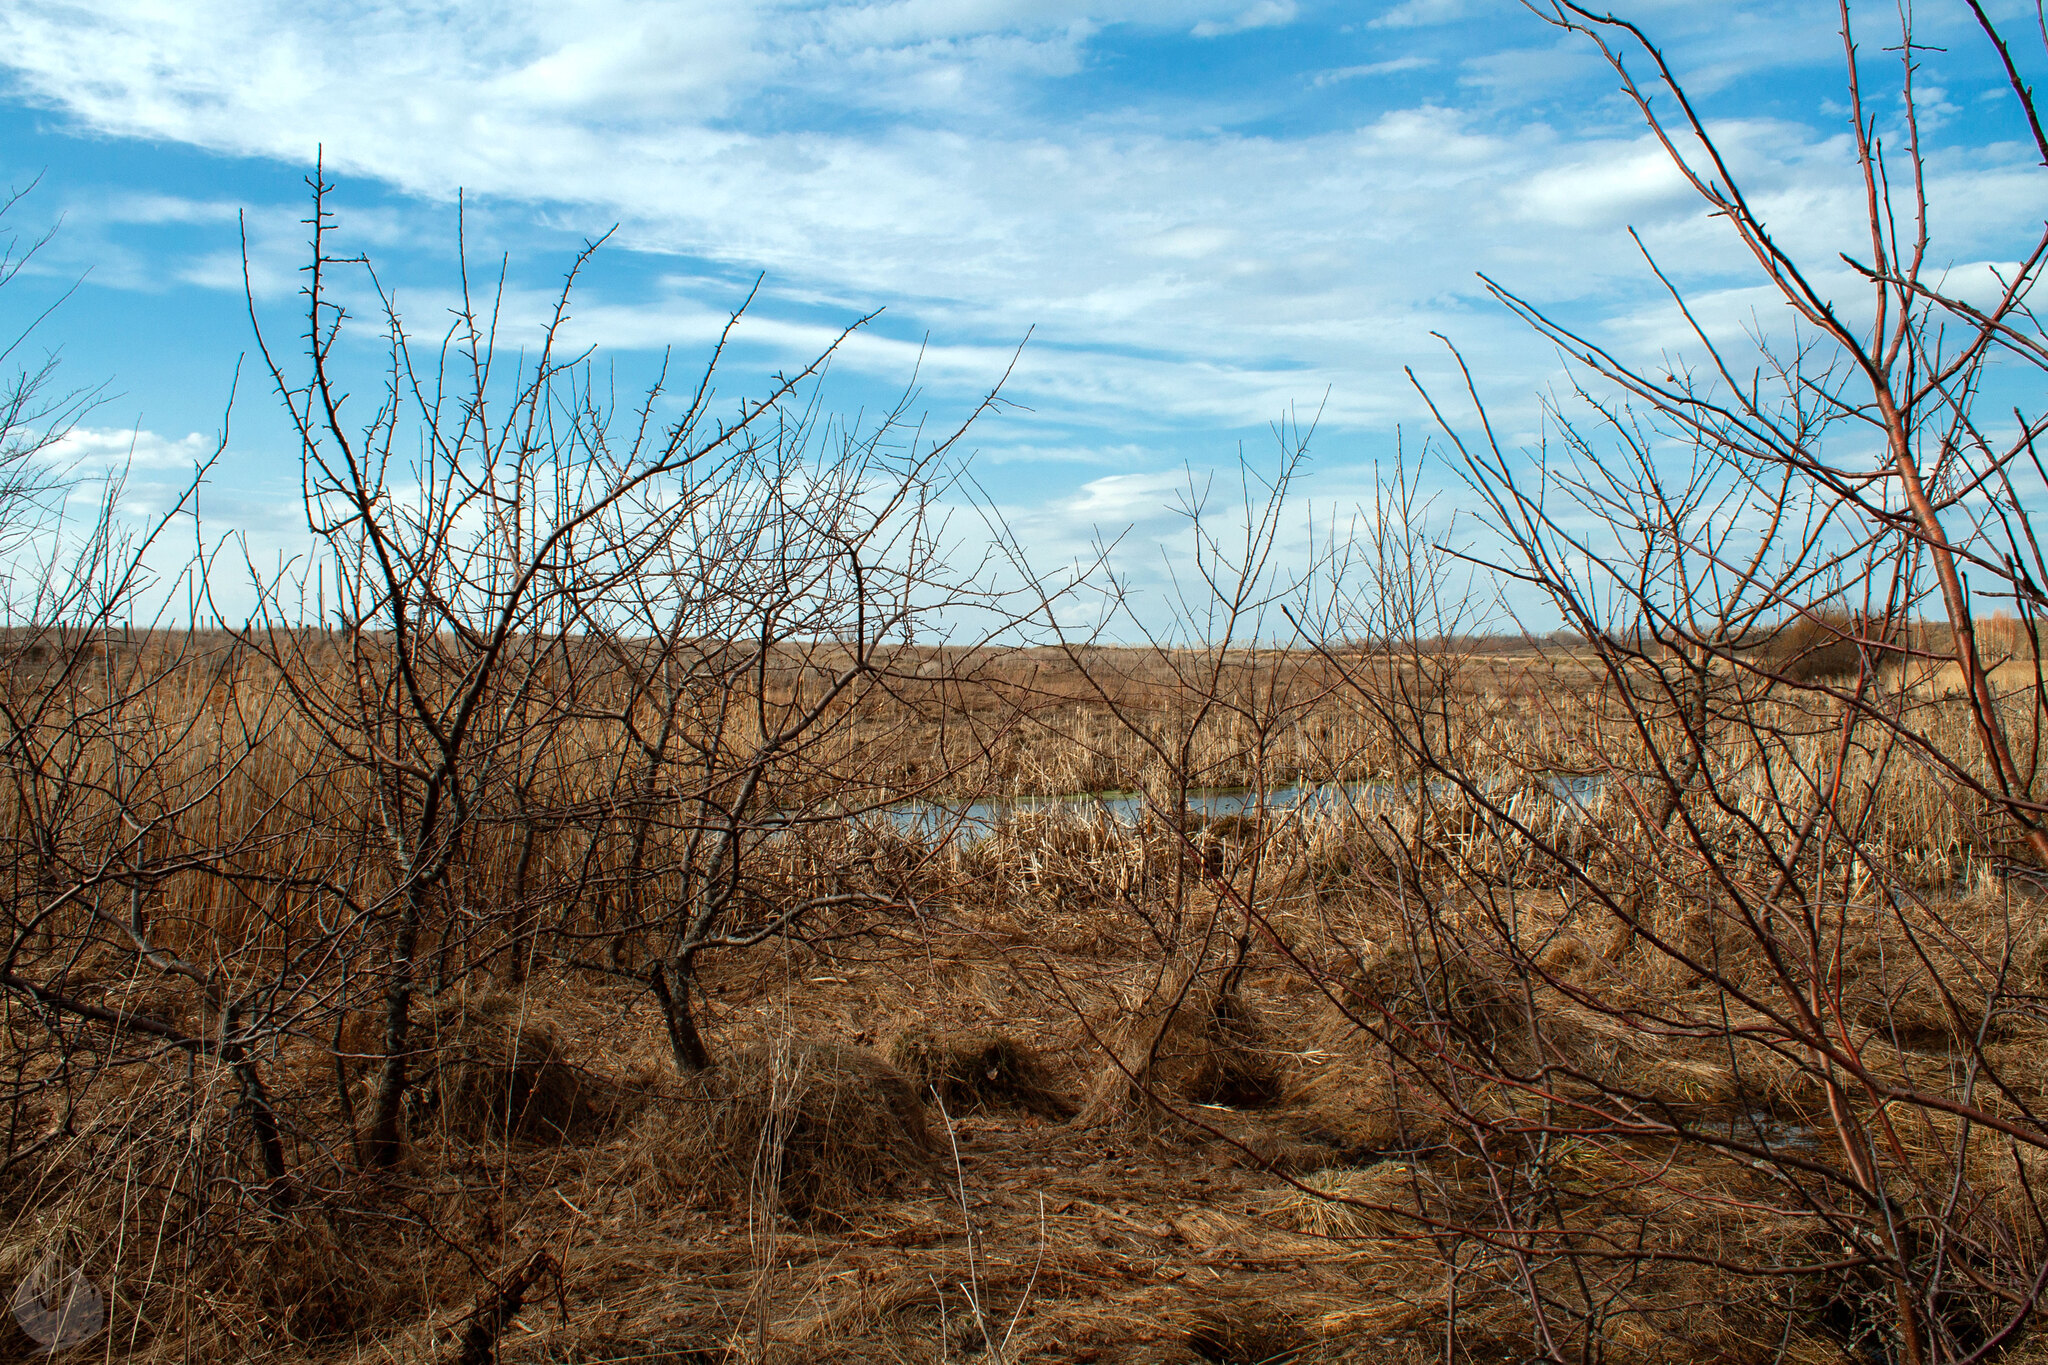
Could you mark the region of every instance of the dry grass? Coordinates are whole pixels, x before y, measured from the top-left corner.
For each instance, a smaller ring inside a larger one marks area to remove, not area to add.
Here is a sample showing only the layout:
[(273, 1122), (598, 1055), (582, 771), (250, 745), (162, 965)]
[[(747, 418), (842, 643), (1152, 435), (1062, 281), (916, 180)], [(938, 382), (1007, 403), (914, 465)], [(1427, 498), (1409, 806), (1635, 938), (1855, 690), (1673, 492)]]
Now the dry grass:
[[(1443, 1236), (1539, 1195), (1589, 1236), (1651, 1228), (1665, 1250), (1744, 1263), (1820, 1254), (1749, 1161), (1627, 1132), (1538, 1137), (1543, 1106), (1617, 1089), (1660, 1116), (1725, 1131), (1761, 1124), (1801, 1156), (1830, 1156), (1825, 1094), (1785, 1057), (1691, 1028), (1725, 1005), (1640, 942), (1610, 950), (1607, 913), (1529, 847), (1540, 838), (1612, 886), (1641, 894), (1647, 923), (1759, 983), (1730, 913), (1661, 841), (1630, 774), (1643, 764), (1583, 664), (1504, 653), (1477, 657), (1459, 677), (1450, 754), (1490, 777), (1515, 825), (1405, 774), (1398, 747), (1340, 699), (1297, 719), (1257, 773), (1242, 729), (1206, 733), (1194, 766), (1219, 779), (1385, 778), (1355, 809), (1233, 826), (1220, 868), (1158, 820), (1128, 826), (1087, 812), (1020, 812), (983, 838), (938, 844), (877, 821), (826, 823), (754, 847), (758, 895), (864, 888), (916, 907), (914, 916), (835, 911), (759, 952), (710, 958), (699, 988), (715, 1068), (676, 1078), (657, 1009), (631, 981), (507, 951), (535, 921), (594, 937), (628, 842), (598, 818), (528, 829), (505, 810), (480, 823), (425, 943), (404, 1163), (369, 1171), (353, 1149), (376, 1059), (377, 979), (318, 961), (276, 970), (346, 905), (319, 885), (373, 899), (389, 867), (368, 857), (375, 794), (322, 753), (255, 661), (115, 654), (146, 681), (98, 737), (63, 755), (64, 782), (112, 783), (114, 734), (132, 771), (146, 755), (167, 839), (231, 847), (222, 864), (168, 873), (143, 906), (157, 940), (241, 989), (270, 982), (260, 1073), (285, 1126), (286, 1198), (263, 1175), (234, 1071), (138, 1029), (76, 1029), (109, 1064), (67, 1091), (67, 1057), (26, 1002), (9, 997), (14, 1126), (0, 1180), (0, 1276), (60, 1251), (108, 1289), (111, 1355), (142, 1360), (404, 1361), (444, 1356), (481, 1293), (539, 1249), (561, 1263), (500, 1341), (503, 1361), (984, 1359), (1015, 1318), (1005, 1360), (1441, 1360), (1521, 1360), (1531, 1351), (1524, 1277), (1567, 1297), (1574, 1269)], [(1925, 899), (1882, 903), (1853, 880), (1824, 925), (1845, 944), (1832, 984), (1876, 1071), (1961, 1086), (1975, 1018), (2013, 1093), (1985, 1099), (2006, 1113), (2039, 1104), (2048, 917), (2027, 885), (1989, 877), (2002, 836), (1934, 773), (1897, 760), (1863, 789), (1871, 843)], [(1772, 1298), (1775, 1282), (1695, 1263), (1587, 1263), (1611, 1282), (1605, 1360), (1848, 1360), (1869, 1305)], [(980, 780), (1011, 791), (1156, 784), (1158, 778), (1058, 657), (1010, 661), (959, 706), (1006, 739)], [(84, 902), (47, 919), (49, 942), (79, 942), (64, 979), (82, 1002), (196, 1036), (222, 1027), (221, 998), (138, 959)], [(1825, 701), (1770, 696), (1789, 740), (1726, 750), (1718, 778), (1753, 830), (1783, 831), (1782, 790), (1827, 742)], [(893, 715), (849, 717), (841, 759), (874, 751), (877, 797), (951, 761), (904, 740), (918, 707), (950, 704), (937, 681)], [(573, 809), (604, 779), (610, 737), (590, 729), (524, 756), (548, 805)], [(1186, 700), (1136, 658), (1114, 673), (1119, 698), (1169, 719)], [(87, 801), (66, 812), (61, 855), (76, 862), (114, 837), (115, 815)], [(1900, 1122), (1902, 1147), (1933, 1178), (1957, 1128)], [(2012, 1162), (1987, 1149), (1970, 1168), (1977, 1189), (2018, 1188)], [(1583, 799), (1558, 796), (1550, 772), (1611, 774)], [(1598, 1002), (1664, 1010), (1662, 1034), (1630, 1026)], [(1542, 1099), (1497, 1081), (1549, 1067), (1560, 1079)], [(1006, 689), (1035, 696), (1029, 724), (998, 723)], [(1244, 934), (1236, 897), (1254, 901), (1272, 935)], [(1935, 731), (1961, 717), (1900, 693)], [(2001, 1194), (1982, 1215), (2018, 1227), (2021, 1205)], [(17, 860), (17, 900), (49, 872)]]
[(1167, 1112), (1161, 1102), (1246, 1109), (1265, 1109), (1278, 1098), (1282, 1084), (1270, 1054), (1270, 1035), (1256, 1014), (1238, 995), (1220, 992), (1214, 980), (1193, 971), (1180, 971), (1161, 978), (1141, 997), (1126, 1000), (1094, 1030), (1105, 1054), (1099, 1075), (1079, 1116), (1080, 1121), (1149, 1132)]
[(889, 1059), (948, 1114), (966, 1114), (1013, 1107), (1052, 1118), (1066, 1118), (1073, 1107), (1055, 1091), (1045, 1068), (1030, 1047), (999, 1031), (934, 1032), (920, 1029), (901, 1034), (890, 1046)]
[(569, 1061), (555, 1029), (547, 1023), (521, 1018), (526, 1002), (506, 992), (458, 993), (436, 1000), (422, 1024), (420, 1043), (428, 1054), (413, 1073), (418, 1094), (411, 1125), (416, 1133), (432, 1128), (447, 1137), (468, 1142), (515, 1139), (559, 1142), (611, 1119), (617, 1099), (612, 1086)]
[(674, 1192), (697, 1197), (722, 1197), (794, 1217), (850, 1219), (864, 1202), (906, 1176), (936, 1179), (931, 1143), (917, 1089), (909, 1079), (875, 1054), (834, 1044), (782, 1039), (741, 1050), (682, 1085), (679, 1100), (659, 1106), (644, 1120), (641, 1135), (658, 1181)]

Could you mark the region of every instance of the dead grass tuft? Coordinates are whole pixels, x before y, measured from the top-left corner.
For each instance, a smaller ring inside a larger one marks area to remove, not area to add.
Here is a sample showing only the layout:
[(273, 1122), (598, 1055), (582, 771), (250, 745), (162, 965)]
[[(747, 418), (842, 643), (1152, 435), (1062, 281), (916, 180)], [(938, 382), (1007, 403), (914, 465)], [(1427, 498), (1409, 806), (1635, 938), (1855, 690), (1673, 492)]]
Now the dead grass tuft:
[(1303, 1359), (1312, 1342), (1306, 1332), (1264, 1299), (1245, 1298), (1220, 1301), (1200, 1311), (1187, 1329), (1182, 1342), (1198, 1360), (1227, 1365), (1270, 1365)]
[(655, 1173), (668, 1189), (698, 1197), (741, 1197), (798, 1218), (846, 1214), (869, 1195), (892, 1187), (904, 1175), (934, 1179), (931, 1140), (917, 1086), (899, 1070), (870, 1051), (817, 1041), (795, 1041), (750, 1047), (683, 1083), (681, 1099), (646, 1132)]
[(1344, 990), (1361, 1017), (1391, 1016), (1411, 1024), (1443, 1023), (1471, 1038), (1491, 1039), (1509, 1019), (1515, 1005), (1503, 984), (1490, 976), (1472, 954), (1449, 950), (1433, 938), (1412, 942), (1401, 936), (1393, 941), (1368, 947), (1358, 955), (1356, 968)]
[(306, 1342), (332, 1341), (371, 1329), (396, 1317), (413, 1316), (423, 1307), (421, 1281), (405, 1256), (394, 1257), (388, 1236), (382, 1251), (365, 1240), (368, 1227), (341, 1222), (320, 1209), (303, 1209), (286, 1218), (250, 1226), (234, 1245), (221, 1269), (226, 1285), (246, 1295), (257, 1316), (252, 1324), (264, 1335)]
[(889, 1060), (925, 1093), (935, 1096), (951, 1114), (1013, 1107), (1055, 1118), (1069, 1117), (1073, 1107), (1054, 1091), (1044, 1065), (1029, 1048), (1006, 1034), (989, 1031), (952, 1032), (912, 1030), (900, 1035), (891, 1046)]
[(434, 1126), (447, 1136), (465, 1141), (516, 1138), (554, 1142), (601, 1123), (616, 1106), (608, 1087), (566, 1060), (554, 1028), (525, 1016), (522, 1000), (509, 994), (453, 994), (435, 1002), (423, 1024), (428, 1057), (421, 1069), (413, 1127)]
[(1420, 1213), (1415, 1191), (1416, 1178), (1408, 1164), (1397, 1162), (1383, 1162), (1360, 1169), (1328, 1169), (1310, 1173), (1276, 1195), (1268, 1216), (1281, 1225), (1312, 1236), (1346, 1240), (1414, 1234), (1421, 1225), (1410, 1215)]
[(1267, 1108), (1279, 1099), (1284, 1087), (1264, 1025), (1239, 996), (1223, 993), (1207, 982), (1184, 974), (1169, 978), (1144, 1002), (1127, 1007), (1098, 1032), (1109, 1056), (1080, 1116), (1085, 1123), (1141, 1130), (1154, 1128), (1159, 1117), (1157, 1098), (1246, 1109)]

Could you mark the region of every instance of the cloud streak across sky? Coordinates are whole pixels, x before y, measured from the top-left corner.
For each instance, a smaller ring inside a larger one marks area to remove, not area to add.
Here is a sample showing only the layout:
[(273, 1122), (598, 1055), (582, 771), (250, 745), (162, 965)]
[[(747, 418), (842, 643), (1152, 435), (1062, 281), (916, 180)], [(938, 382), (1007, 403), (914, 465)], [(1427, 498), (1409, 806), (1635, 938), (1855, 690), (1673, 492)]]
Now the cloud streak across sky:
[[(219, 397), (232, 364), (242, 278), (234, 216), (247, 210), (260, 304), (286, 316), (304, 238), (285, 168), (305, 168), (318, 147), (341, 180), (343, 228), (421, 298), (445, 295), (449, 200), (463, 189), (487, 253), (513, 252), (535, 317), (566, 242), (617, 224), (622, 267), (595, 282), (575, 316), (576, 340), (634, 352), (703, 346), (755, 271), (767, 279), (748, 338), (764, 359), (794, 358), (874, 306), (889, 312), (839, 363), (858, 385), (904, 382), (916, 362), (933, 403), (959, 402), (1000, 375), (1028, 329), (1009, 395), (1027, 407), (984, 430), (996, 496), (1052, 488), (1069, 508), (1092, 508), (1089, 478), (1134, 478), (1232, 457), (1237, 441), (1295, 404), (1322, 411), (1326, 450), (1361, 465), (1424, 413), (1401, 368), (1445, 374), (1436, 331), (1457, 339), (1511, 409), (1553, 377), (1556, 358), (1485, 299), (1480, 270), (1576, 323), (1651, 349), (1679, 340), (1627, 229), (1710, 304), (1752, 284), (1726, 231), (1706, 220), (1590, 53), (1507, 0), (1411, 0), (1365, 7), (1298, 0), (912, 0), (664, 5), (602, 1), (298, 5), (239, 0), (75, 4), (17, 0), (0, 10), (4, 94), (17, 128), (4, 170), (18, 182), (41, 167), (66, 218), (67, 256), (108, 298), (172, 291), (187, 316), (206, 316)], [(1758, 3), (1706, 7), (1666, 2), (1631, 7), (1691, 77), (1756, 202), (1790, 247), (1825, 260), (1853, 244), (1856, 210), (1832, 6)], [(1967, 271), (2041, 218), (2013, 107), (1958, 8), (1919, 18), (1931, 65), (1932, 178), (1943, 201), (1969, 208), (1936, 221), (1938, 255)], [(102, 348), (138, 421), (178, 434), (205, 421), (192, 406), (200, 355), (162, 381), (143, 340), (130, 355)], [(1881, 86), (1897, 31), (1872, 9), (1864, 46)], [(84, 327), (121, 311), (105, 300), (82, 308)]]

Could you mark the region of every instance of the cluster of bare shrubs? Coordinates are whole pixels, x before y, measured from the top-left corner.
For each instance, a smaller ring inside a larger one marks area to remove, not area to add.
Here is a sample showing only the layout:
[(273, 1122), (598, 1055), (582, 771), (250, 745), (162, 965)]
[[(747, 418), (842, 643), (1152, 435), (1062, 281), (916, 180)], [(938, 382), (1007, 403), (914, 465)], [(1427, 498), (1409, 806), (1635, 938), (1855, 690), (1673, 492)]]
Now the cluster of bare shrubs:
[[(1404, 993), (1373, 979), (1341, 999), (1347, 1018), (1427, 1081), (1459, 1148), (1487, 1170), (1484, 1208), (1442, 1201), (1431, 1217), (1506, 1258), (1543, 1359), (1617, 1350), (1663, 1295), (1700, 1302), (1702, 1313), (1779, 1314), (1786, 1338), (1820, 1329), (1868, 1359), (1983, 1360), (2018, 1342), (2035, 1324), (2048, 1251), (2035, 1190), (2048, 1132), (2006, 1045), (2038, 1049), (2045, 1021), (2032, 977), (2040, 908), (2024, 872), (2048, 862), (2037, 768), (2048, 701), (2037, 664), (2041, 572), (2021, 477), (2047, 418), (2022, 406), (1995, 422), (1974, 403), (1990, 376), (2025, 387), (2048, 371), (2048, 347), (2027, 301), (2048, 237), (2018, 250), (2026, 264), (1985, 303), (1946, 294), (1929, 268), (1920, 130), (1908, 117), (1886, 150), (1860, 93), (1863, 66), (1844, 6), (1841, 27), (1868, 218), (1869, 254), (1851, 262), (1868, 296), (1856, 322), (1814, 286), (1756, 213), (1697, 108), (1640, 30), (1565, 2), (1547, 12), (1602, 53), (1678, 171), (1733, 232), (1814, 344), (1737, 343), (1693, 325), (1697, 360), (1630, 361), (1498, 286), (1497, 298), (1560, 346), (1576, 369), (1573, 402), (1548, 414), (1560, 449), (1538, 470), (1500, 445), (1472, 383), (1473, 420), (1458, 420), (1433, 396), (1450, 456), (1485, 507), (1502, 569), (1541, 593), (1570, 626), (1579, 696), (1538, 695), (1520, 768), (1593, 775), (1597, 807), (1538, 817), (1447, 742), (1458, 719), (1389, 670), (1354, 675), (1460, 834), (1387, 846), (1403, 915)], [(1452, 559), (1396, 529), (1348, 615), (1425, 663), (1434, 631), (1387, 620), (1382, 586), (1441, 588)], [(2015, 74), (2011, 87), (2047, 160), (2030, 93)], [(2003, 599), (2021, 618), (1979, 625), (1986, 603)], [(1994, 55), (2012, 71), (2006, 43), (1973, 6)], [(1963, 505), (1981, 494), (1998, 506), (1989, 518)], [(1915, 68), (1908, 20), (1903, 79)]]
[[(0, 767), (5, 767), (4, 1156), (6, 1222), (28, 1256), (82, 1238), (121, 1350), (174, 1352), (356, 1333), (430, 1306), (491, 1265), (444, 1277), (389, 1276), (390, 1262), (427, 1256), (408, 1203), (448, 1147), (607, 1132), (631, 1106), (620, 1074), (569, 1054), (550, 1019), (530, 1017), (531, 977), (644, 992), (663, 1018), (672, 1071), (705, 1074), (716, 1059), (697, 1022), (706, 960), (897, 906), (891, 894), (792, 853), (811, 835), (945, 779), (987, 749), (939, 750), (923, 773), (898, 763), (906, 736), (987, 653), (908, 650), (927, 617), (990, 604), (982, 585), (945, 565), (936, 517), (951, 441), (927, 439), (895, 412), (858, 431), (822, 421), (810, 395), (825, 357), (728, 412), (713, 406), (713, 360), (672, 419), (665, 381), (630, 415), (599, 407), (584, 358), (557, 355), (561, 309), (535, 349), (498, 352), (499, 318), (469, 305), (439, 347), (419, 351), (364, 263), (333, 254), (326, 186), (315, 181), (304, 356), (263, 355), (302, 442), (313, 556), (279, 580), (248, 570), (258, 601), (246, 629), (209, 634), (129, 624), (152, 599), (205, 599), (225, 571), (216, 555), (193, 561), (178, 593), (150, 576), (180, 505), (136, 537), (111, 498), (94, 526), (46, 528), (45, 544), (65, 550), (0, 638)], [(360, 413), (333, 365), (348, 319), (334, 294), (340, 270), (384, 303), (386, 391)], [(31, 473), (72, 409), (33, 412), (24, 397), (7, 427), (8, 468)], [(0, 499), (10, 516), (41, 511), (33, 489)], [(395, 1301), (369, 1283), (411, 1285)]]

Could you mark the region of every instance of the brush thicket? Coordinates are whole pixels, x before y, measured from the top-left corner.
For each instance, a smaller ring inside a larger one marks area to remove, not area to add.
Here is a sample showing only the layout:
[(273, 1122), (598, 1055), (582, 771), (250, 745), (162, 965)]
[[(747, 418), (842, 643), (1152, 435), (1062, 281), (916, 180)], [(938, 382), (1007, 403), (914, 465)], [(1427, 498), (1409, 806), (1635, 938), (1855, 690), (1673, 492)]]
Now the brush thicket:
[[(1649, 1010), (1707, 1019), (1713, 993), (1644, 938), (1617, 938), (1605, 890), (1665, 941), (1757, 991), (1771, 968), (1709, 870), (1674, 854), (1644, 738), (1597, 688), (1543, 684), (1499, 659), (1464, 680), (1443, 741), (1483, 796), (1432, 785), (1348, 702), (1306, 716), (1263, 774), (1245, 769), (1246, 736), (1221, 727), (1194, 760), (1207, 773), (1268, 779), (1377, 775), (1347, 803), (1198, 831), (1192, 845), (1160, 814), (1129, 824), (1085, 808), (1026, 811), (952, 841), (874, 815), (754, 836), (734, 927), (748, 930), (798, 898), (860, 892), (870, 900), (820, 911), (778, 956), (708, 956), (699, 996), (717, 1064), (697, 1078), (655, 1081), (669, 1048), (643, 992), (616, 974), (650, 967), (648, 922), (679, 904), (691, 824), (664, 806), (639, 843), (610, 786), (622, 732), (586, 717), (509, 745), (497, 758), (526, 780), (491, 790), (422, 926), (407, 1115), (416, 1147), (392, 1176), (370, 1176), (355, 1145), (380, 1056), (386, 920), (359, 912), (399, 883), (371, 781), (328, 751), (261, 659), (135, 654), (112, 660), (137, 674), (111, 720), (104, 682), (79, 683), (48, 716), (53, 763), (0, 818), (16, 900), (122, 835), (117, 778), (130, 808), (169, 812), (138, 847), (164, 873), (117, 897), (56, 903), (24, 940), (22, 966), (113, 1019), (68, 1053), (25, 1001), (10, 999), (12, 1144), (0, 1191), (9, 1245), (42, 1246), (58, 1213), (102, 1277), (133, 1354), (308, 1355), (409, 1331), (429, 1344), (482, 1288), (436, 1238), (495, 1249), (518, 1219), (604, 1219), (604, 1238), (711, 1237), (722, 1220), (768, 1206), (796, 1218), (829, 1267), (805, 1293), (839, 1294), (834, 1231), (937, 1197), (925, 1096), (1013, 1143), (1100, 1144), (1265, 1182), (1244, 1196), (1289, 1235), (1370, 1246), (1334, 1299), (1281, 1313), (1333, 1360), (1344, 1332), (1383, 1330), (1367, 1303), (1379, 1276), (1407, 1297), (1384, 1331), (1441, 1321), (1440, 1271), (1423, 1241), (1344, 1212), (1381, 1154), (1419, 1174), (1434, 1216), (1482, 1217), (1489, 1169), (1553, 1199), (1589, 1238), (1662, 1217), (1659, 1189), (1695, 1189), (1703, 1209), (1769, 1196), (1750, 1160), (1620, 1136), (1528, 1150), (1553, 1107), (1626, 1092), (1653, 1113), (1729, 1134), (1751, 1123), (1804, 1159), (1839, 1160), (1822, 1067), (1742, 1036), (1768, 1021), (1733, 1006), (1726, 1035), (1634, 1026)], [(1814, 927), (1842, 947), (1820, 981), (1874, 1074), (1960, 1095), (1978, 1040), (2011, 1094), (1978, 1079), (1977, 1100), (2006, 1114), (2040, 1112), (2048, 917), (2025, 879), (1990, 876), (2011, 843), (1941, 772), (1854, 750), (1843, 783), (1870, 857), (1812, 853), (1808, 883), (1829, 888)], [(1713, 802), (1688, 791), (1682, 814), (1752, 891), (1774, 874), (1759, 848), (1797, 833), (1781, 797), (1830, 760), (1839, 711), (1821, 694), (1740, 690), (1717, 700), (1769, 723), (1714, 750)], [(1765, 1334), (1808, 1350), (1748, 1281), (1699, 1271), (1644, 1279), (1626, 1297), (1641, 1340), (1613, 1339), (1610, 1358), (1654, 1359), (1687, 1327), (1665, 1302), (1716, 1302), (1697, 1322), (1730, 1361)], [(1657, 1224), (1688, 1256), (1819, 1256), (1773, 1217), (1705, 1216)], [(153, 1028), (201, 1040), (252, 1027), (254, 1068), (281, 1123), (287, 1182), (269, 1180), (238, 1073), (218, 1049), (180, 1050)], [(1008, 775), (1021, 786), (1152, 781), (1138, 757), (1101, 736), (1086, 763), (1020, 750)], [(1500, 1264), (1463, 1269), (1472, 1358), (1523, 1349)], [(1971, 1148), (1965, 1185), (1984, 1211), (1971, 1234), (2001, 1246), (2025, 1211), (2002, 1194), (2042, 1174)], [(934, 768), (941, 758), (864, 714), (833, 760)], [(222, 994), (138, 958), (119, 925), (137, 912), (154, 942), (238, 985)], [(1063, 1293), (1117, 1282), (1092, 1234), (1047, 1254)], [(1946, 1153), (1982, 1134), (1900, 1121), (1900, 1143), (1931, 1189)], [(1922, 731), (1964, 753), (1968, 717), (1953, 700), (1900, 693)], [(1004, 1274), (1029, 1281), (1036, 1198), (1012, 1208)], [(851, 1289), (832, 1320), (878, 1333), (888, 1314)], [(799, 1039), (842, 1021), (893, 1056)], [(775, 774), (773, 800), (810, 800), (819, 769)], [(1545, 1094), (1469, 1079), (1487, 1067), (1547, 1078)], [(1172, 712), (1167, 679), (1143, 675), (1128, 695)], [(1069, 1088), (1084, 1101), (1081, 1124), (1049, 1125)], [(928, 1309), (930, 1278), (888, 1291)], [(951, 1285), (965, 1268), (934, 1261), (916, 1272)], [(1063, 725), (1109, 727), (1073, 701)], [(49, 679), (26, 672), (8, 684), (27, 699)], [(962, 1135), (967, 1166), (996, 1159)], [(1132, 1147), (1131, 1133), (1192, 1139)]]

